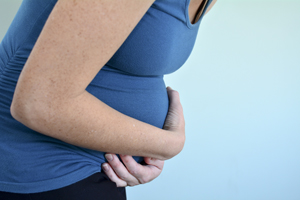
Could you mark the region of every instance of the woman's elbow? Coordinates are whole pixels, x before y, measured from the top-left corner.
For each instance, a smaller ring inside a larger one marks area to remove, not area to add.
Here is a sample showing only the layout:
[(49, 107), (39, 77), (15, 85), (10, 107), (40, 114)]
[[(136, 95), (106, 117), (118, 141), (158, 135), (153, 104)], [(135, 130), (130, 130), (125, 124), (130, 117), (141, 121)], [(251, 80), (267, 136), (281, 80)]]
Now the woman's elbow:
[(39, 128), (35, 126), (40, 123), (36, 122), (38, 121), (43, 119), (40, 118), (43, 106), (35, 102), (37, 101), (26, 100), (26, 98), (19, 98), (15, 95), (12, 101), (10, 108), (10, 112), (12, 117), (16, 120), (28, 127), (33, 129), (37, 129)]
[(22, 122), (26, 117), (26, 111), (24, 103), (20, 100), (16, 100), (14, 97), (10, 107), (10, 112), (12, 117), (16, 120), (20, 122)]

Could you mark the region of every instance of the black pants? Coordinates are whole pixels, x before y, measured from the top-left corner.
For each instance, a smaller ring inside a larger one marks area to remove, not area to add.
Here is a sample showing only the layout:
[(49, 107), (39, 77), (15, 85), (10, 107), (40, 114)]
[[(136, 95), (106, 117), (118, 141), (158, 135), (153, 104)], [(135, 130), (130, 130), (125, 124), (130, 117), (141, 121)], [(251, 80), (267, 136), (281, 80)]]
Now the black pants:
[(59, 189), (38, 193), (24, 194), (20, 194), (4, 192), (0, 192), (0, 200), (126, 200), (126, 193), (125, 188), (117, 188), (115, 183), (109, 180), (109, 178), (103, 173), (98, 172), (89, 177), (71, 185)]

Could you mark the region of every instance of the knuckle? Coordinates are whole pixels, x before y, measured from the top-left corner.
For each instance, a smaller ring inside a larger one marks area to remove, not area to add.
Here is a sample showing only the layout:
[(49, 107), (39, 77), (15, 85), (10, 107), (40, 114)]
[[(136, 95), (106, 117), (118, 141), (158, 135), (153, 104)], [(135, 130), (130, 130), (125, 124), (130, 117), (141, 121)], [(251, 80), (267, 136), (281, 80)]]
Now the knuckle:
[(120, 179), (125, 180), (129, 177), (125, 175), (119, 175)]
[(137, 181), (130, 181), (132, 182), (128, 182), (127, 185), (130, 186), (135, 186), (141, 184)]
[(113, 162), (111, 163), (110, 163), (113, 168), (118, 168), (122, 166), (123, 164), (119, 162)]
[(134, 176), (138, 175), (139, 174), (137, 170), (135, 169), (128, 169), (129, 173), (133, 175)]
[(110, 171), (104, 173), (110, 178), (108, 179), (112, 179), (110, 180), (114, 179), (113, 173)]
[(142, 177), (138, 179), (140, 184), (144, 184), (150, 182), (149, 178), (147, 177)]

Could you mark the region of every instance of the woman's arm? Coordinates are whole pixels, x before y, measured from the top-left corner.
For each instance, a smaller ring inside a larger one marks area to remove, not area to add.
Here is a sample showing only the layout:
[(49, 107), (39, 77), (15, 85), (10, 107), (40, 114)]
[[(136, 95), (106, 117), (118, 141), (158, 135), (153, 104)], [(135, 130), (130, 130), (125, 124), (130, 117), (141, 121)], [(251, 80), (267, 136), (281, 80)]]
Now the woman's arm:
[[(108, 106), (87, 92), (85, 89), (99, 71), (118, 49), (151, 5), (154, 0), (125, 0), (121, 1), (111, 0), (59, 0), (49, 17), (42, 31), (20, 76), (15, 92), (11, 108), (11, 113), (14, 118), (30, 128), (48, 136), (56, 138), (71, 144), (106, 152), (111, 152), (120, 154), (133, 155), (163, 159), (171, 158), (181, 151), (185, 142), (183, 113), (179, 100), (175, 100), (179, 106), (177, 111), (179, 116), (176, 123), (167, 130), (163, 130), (126, 116)], [(171, 92), (176, 95), (176, 91)]]

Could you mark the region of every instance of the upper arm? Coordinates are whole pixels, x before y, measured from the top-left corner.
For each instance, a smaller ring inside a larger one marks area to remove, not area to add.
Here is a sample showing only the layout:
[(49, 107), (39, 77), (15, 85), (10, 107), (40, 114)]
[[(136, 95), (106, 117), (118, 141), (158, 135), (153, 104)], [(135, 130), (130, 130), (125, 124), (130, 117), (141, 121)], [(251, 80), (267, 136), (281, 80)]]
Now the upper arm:
[(45, 103), (75, 97), (81, 94), (106, 62), (110, 59), (127, 37), (151, 5), (154, 0), (124, 0), (120, 1), (114, 0), (59, 0), (50, 15), (29, 57), (19, 78), (14, 97), (13, 103), (23, 101)]

